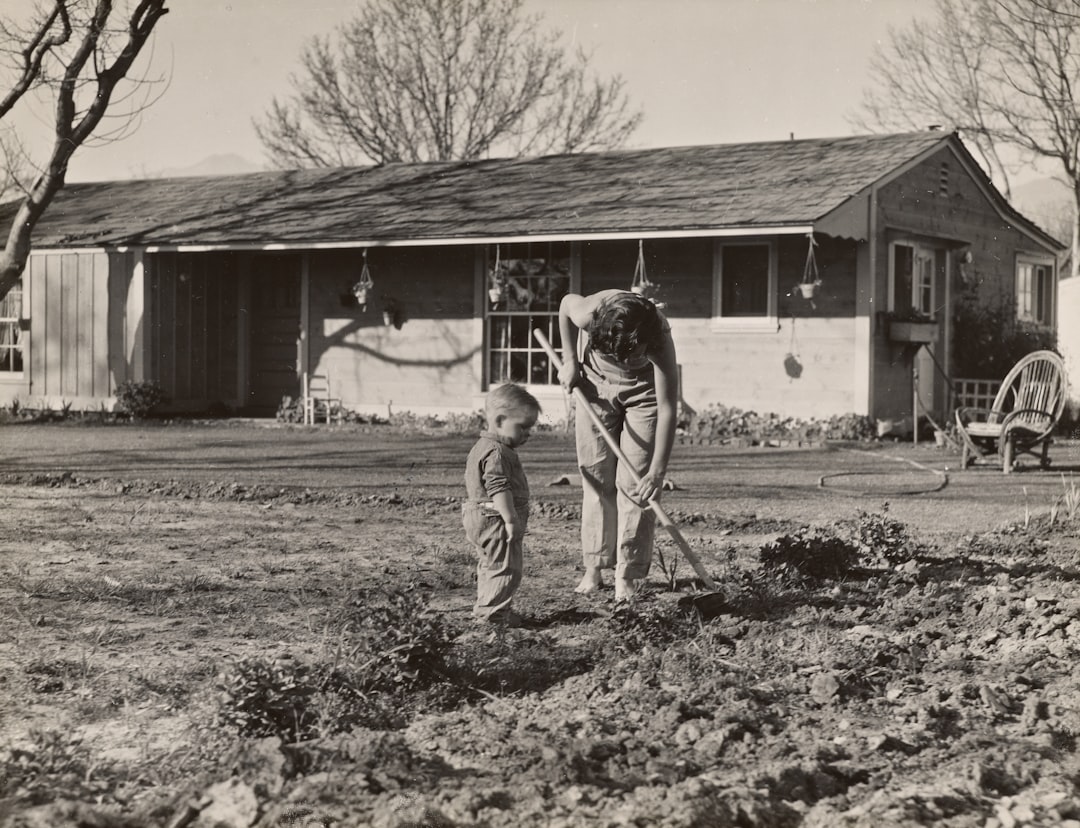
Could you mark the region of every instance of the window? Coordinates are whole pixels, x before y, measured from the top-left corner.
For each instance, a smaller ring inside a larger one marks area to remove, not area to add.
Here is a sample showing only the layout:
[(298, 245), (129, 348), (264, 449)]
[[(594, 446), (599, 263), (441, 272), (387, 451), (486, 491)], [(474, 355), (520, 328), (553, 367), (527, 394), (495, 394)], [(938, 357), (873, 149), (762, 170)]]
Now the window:
[(1017, 264), (1016, 285), (1016, 304), (1018, 320), (1044, 325), (1051, 323), (1052, 269), (1049, 264), (1020, 260)]
[(716, 304), (713, 314), (725, 323), (735, 326), (771, 321), (776, 315), (776, 265), (775, 242), (718, 242), (716, 261)]
[(0, 375), (23, 372), (23, 345), (21, 335), (20, 319), (22, 308), (22, 283), (15, 285), (0, 302)]
[[(556, 351), (562, 346), (558, 326), (558, 314), (561, 301), (571, 288), (570, 243), (523, 243), (503, 245), (489, 250), (488, 282), (484, 297), (487, 304), (487, 379), (490, 385), (508, 380), (529, 385), (558, 385), (558, 378), (553, 366), (531, 332), (536, 328), (543, 330)], [(491, 276), (497, 258), (498, 266), (495, 278)]]
[(889, 311), (902, 314), (912, 312), (933, 316), (935, 309), (934, 303), (935, 273), (935, 249), (912, 243), (896, 242), (891, 245), (890, 270)]

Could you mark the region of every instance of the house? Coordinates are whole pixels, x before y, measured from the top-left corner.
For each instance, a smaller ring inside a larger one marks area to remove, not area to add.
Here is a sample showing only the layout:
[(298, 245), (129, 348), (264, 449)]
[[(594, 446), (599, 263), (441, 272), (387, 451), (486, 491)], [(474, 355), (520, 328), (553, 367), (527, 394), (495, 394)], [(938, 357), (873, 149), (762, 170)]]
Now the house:
[(269, 172), (230, 176), (74, 184), (61, 191), (38, 225), (21, 290), (8, 295), (0, 319), (0, 403), (96, 408), (112, 404), (118, 382), (158, 380), (177, 409), (200, 410), (218, 402), (240, 411), (271, 415), (284, 397), (299, 395), (303, 372), (328, 373), (344, 406), (367, 413), (475, 411), (488, 385), (508, 377), (528, 384), (556, 419), (565, 405), (550, 363), (529, 332), (539, 326), (557, 342), (557, 307), (562, 294), (629, 286), (639, 265), (658, 288), (677, 345), (683, 403), (694, 409), (715, 403), (802, 417), (858, 412), (884, 419), (910, 416), (915, 400), (932, 412), (947, 409), (950, 348), (958, 336), (948, 312), (959, 289), (975, 282), (987, 296), (1024, 294), (1033, 322), (1052, 326), (1056, 297), (1055, 255), (1062, 246), (1007, 204), (954, 133), (919, 133), (620, 151), (578, 155)]

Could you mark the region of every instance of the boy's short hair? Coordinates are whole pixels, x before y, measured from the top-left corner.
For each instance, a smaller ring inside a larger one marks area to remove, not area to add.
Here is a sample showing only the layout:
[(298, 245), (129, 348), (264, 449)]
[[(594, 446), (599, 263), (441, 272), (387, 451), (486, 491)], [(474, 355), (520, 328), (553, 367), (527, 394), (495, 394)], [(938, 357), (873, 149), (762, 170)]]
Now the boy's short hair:
[(603, 300), (596, 309), (589, 331), (590, 344), (602, 353), (618, 360), (624, 360), (643, 344), (648, 352), (662, 346), (664, 329), (661, 317), (654, 303), (644, 296), (628, 292), (613, 295)]
[(493, 423), (496, 415), (524, 412), (539, 414), (542, 409), (537, 399), (523, 387), (515, 383), (507, 382), (493, 387), (488, 392), (485, 403), (485, 412), (489, 423)]

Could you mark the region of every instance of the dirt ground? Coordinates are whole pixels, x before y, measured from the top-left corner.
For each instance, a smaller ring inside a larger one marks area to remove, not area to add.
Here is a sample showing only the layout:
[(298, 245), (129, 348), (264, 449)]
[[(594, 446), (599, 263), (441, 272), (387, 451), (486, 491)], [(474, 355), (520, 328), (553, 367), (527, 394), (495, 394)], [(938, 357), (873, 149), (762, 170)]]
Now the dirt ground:
[[(541, 433), (520, 450), (533, 490), (525, 578), (516, 607), (532, 622), (522, 630), (480, 630), (470, 620), (474, 564), (460, 529), (461, 466), (473, 438), (364, 427), (308, 428), (237, 422), (224, 425), (0, 425), (0, 825), (250, 826), (254, 825), (443, 826), (1080, 826), (1080, 676), (1080, 534), (1080, 444), (1055, 444), (1053, 472), (1027, 465), (1008, 477), (989, 467), (956, 471), (957, 454), (930, 445), (779, 447), (676, 446), (665, 506), (719, 584), (721, 601), (687, 608), (691, 571), (664, 537), (648, 588), (631, 609), (615, 606), (612, 591), (577, 596), (579, 487), (554, 482), (574, 471), (573, 445), (562, 433)], [(425, 601), (426, 635), (440, 629), (446, 645), (439, 681), (406, 683), (386, 695), (397, 707), (349, 728), (318, 727), (298, 738), (238, 731), (223, 699), (243, 659), (289, 667), (345, 663), (344, 646), (374, 593), (407, 589)], [(766, 567), (761, 549), (783, 537), (821, 538), (853, 526), (885, 527), (844, 572), (809, 578)]]

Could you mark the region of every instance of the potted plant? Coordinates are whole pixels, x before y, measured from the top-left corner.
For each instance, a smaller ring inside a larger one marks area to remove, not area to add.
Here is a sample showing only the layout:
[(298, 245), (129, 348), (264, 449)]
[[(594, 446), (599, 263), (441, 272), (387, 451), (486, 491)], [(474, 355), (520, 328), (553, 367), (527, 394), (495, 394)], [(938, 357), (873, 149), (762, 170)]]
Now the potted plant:
[(374, 283), (370, 273), (367, 261), (367, 250), (363, 250), (363, 264), (360, 277), (356, 283), (352, 286), (351, 291), (361, 311), (366, 311), (369, 300), (369, 296), (374, 287)]
[(803, 276), (801, 281), (797, 286), (803, 298), (810, 300), (815, 296), (822, 283), (820, 279), (814, 249), (818, 245), (811, 232), (808, 236), (809, 241), (807, 258), (805, 263)]
[(507, 298), (507, 268), (501, 261), (501, 253), (499, 245), (496, 245), (496, 252), (495, 261), (489, 273), (488, 288), (488, 294), (490, 302), (494, 306), (503, 301)]

